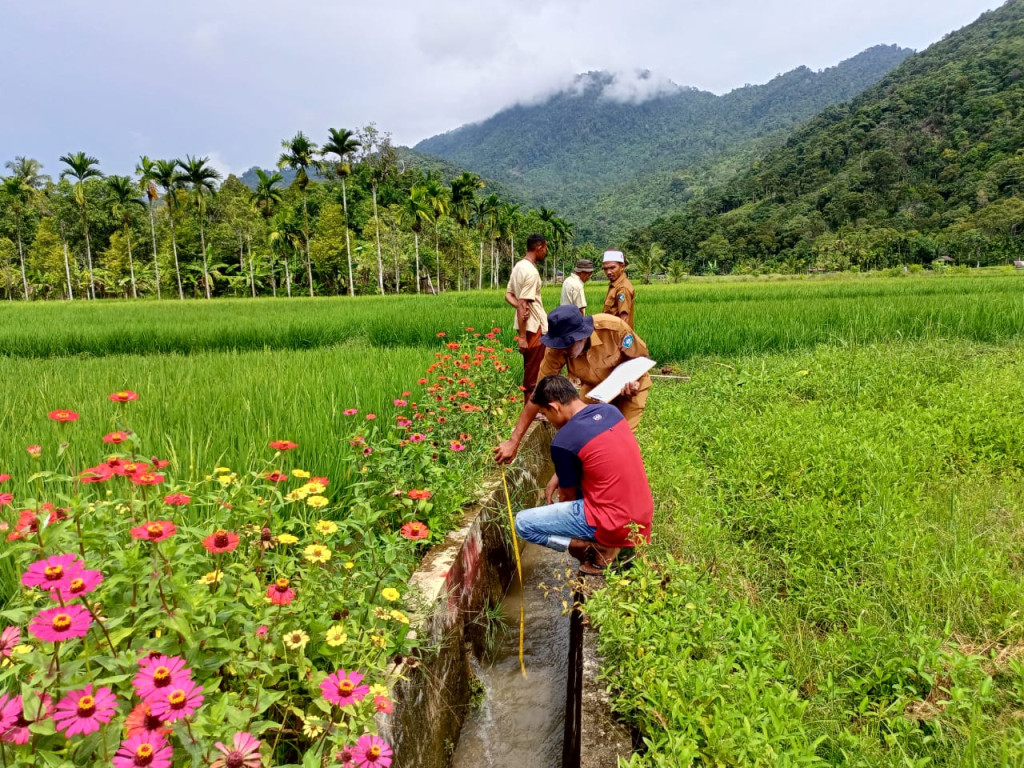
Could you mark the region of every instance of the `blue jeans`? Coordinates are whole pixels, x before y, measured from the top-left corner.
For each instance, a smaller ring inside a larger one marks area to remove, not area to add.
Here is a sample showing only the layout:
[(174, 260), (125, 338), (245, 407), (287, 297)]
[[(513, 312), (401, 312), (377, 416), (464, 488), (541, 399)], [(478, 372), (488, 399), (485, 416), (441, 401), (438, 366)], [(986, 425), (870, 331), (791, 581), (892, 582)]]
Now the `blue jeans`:
[(568, 548), (571, 537), (591, 541), (596, 541), (596, 528), (588, 524), (585, 517), (583, 499), (571, 501), (554, 503), (549, 505), (520, 511), (516, 516), (515, 525), (517, 535), (524, 540), (560, 551), (564, 551)]

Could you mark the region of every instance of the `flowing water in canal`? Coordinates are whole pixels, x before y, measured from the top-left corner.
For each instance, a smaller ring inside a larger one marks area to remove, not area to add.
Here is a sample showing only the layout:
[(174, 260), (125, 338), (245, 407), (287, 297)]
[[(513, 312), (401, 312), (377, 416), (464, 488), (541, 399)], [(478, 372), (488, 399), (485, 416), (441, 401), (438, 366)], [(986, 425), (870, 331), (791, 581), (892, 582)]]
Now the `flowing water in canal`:
[(563, 748), (569, 636), (569, 616), (563, 615), (562, 602), (554, 595), (547, 597), (540, 585), (554, 586), (564, 582), (565, 567), (571, 561), (566, 554), (527, 544), (523, 553), (523, 574), (526, 617), (525, 650), (526, 679), (521, 676), (518, 655), (520, 590), (518, 579), (513, 579), (502, 609), (511, 630), (488, 659), (474, 668), (485, 689), (484, 700), (466, 719), (453, 760), (453, 768), (560, 768)]

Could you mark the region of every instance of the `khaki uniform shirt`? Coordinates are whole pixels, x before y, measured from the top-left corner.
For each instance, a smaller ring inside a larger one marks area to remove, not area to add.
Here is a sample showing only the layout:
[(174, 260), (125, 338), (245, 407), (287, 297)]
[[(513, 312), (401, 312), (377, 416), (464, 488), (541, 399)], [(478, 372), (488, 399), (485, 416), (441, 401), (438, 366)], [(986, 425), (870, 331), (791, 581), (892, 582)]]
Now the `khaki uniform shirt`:
[(565, 278), (562, 284), (560, 305), (573, 305), (577, 307), (582, 311), (586, 309), (587, 305), (584, 282), (574, 273)]
[[(526, 299), (529, 303), (529, 309), (526, 332), (532, 333), (540, 329), (543, 333), (547, 333), (547, 315), (543, 307), (541, 295), (541, 280), (537, 267), (525, 258), (515, 264), (509, 279), (507, 290), (518, 300)], [(514, 319), (514, 327), (518, 332), (518, 314)]]
[(609, 284), (608, 292), (603, 305), (603, 312), (622, 318), (622, 312), (627, 314), (625, 321), (630, 328), (635, 328), (634, 308), (635, 294), (633, 286), (624, 271), (617, 280)]

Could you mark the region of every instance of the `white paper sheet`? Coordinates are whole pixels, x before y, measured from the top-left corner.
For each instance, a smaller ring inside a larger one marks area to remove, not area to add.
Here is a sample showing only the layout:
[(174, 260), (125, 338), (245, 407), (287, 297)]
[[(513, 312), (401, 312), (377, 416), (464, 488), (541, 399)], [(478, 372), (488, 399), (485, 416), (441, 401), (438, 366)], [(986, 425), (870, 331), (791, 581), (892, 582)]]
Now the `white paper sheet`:
[(588, 393), (589, 398), (603, 402), (609, 402), (619, 395), (626, 384), (637, 380), (656, 365), (655, 361), (645, 357), (638, 357), (621, 364), (602, 382)]

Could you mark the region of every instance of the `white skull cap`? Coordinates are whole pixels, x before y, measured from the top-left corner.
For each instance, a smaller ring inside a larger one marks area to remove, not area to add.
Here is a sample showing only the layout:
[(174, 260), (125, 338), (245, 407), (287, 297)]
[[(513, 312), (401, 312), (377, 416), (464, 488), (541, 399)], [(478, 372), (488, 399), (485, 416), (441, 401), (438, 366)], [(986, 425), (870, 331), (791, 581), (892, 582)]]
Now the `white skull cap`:
[(621, 251), (613, 250), (604, 251), (603, 258), (603, 263), (615, 262), (624, 264), (624, 256)]

